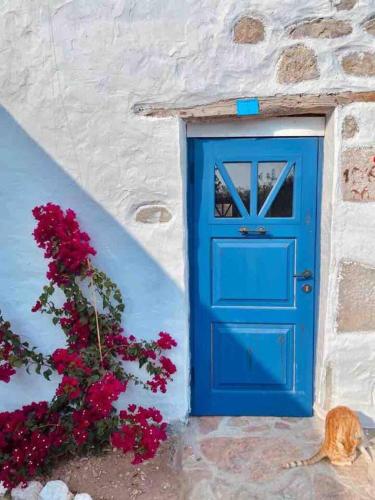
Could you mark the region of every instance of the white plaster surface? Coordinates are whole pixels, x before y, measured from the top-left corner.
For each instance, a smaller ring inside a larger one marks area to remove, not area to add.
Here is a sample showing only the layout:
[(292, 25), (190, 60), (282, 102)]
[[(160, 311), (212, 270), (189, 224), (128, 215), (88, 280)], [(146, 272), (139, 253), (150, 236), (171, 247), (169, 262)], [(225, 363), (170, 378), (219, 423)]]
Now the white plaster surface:
[[(332, 368), (332, 393), (329, 398), (331, 405), (347, 404), (359, 411), (363, 422), (369, 426), (375, 426), (375, 332), (350, 332), (337, 334), (337, 312), (340, 261), (352, 261), (375, 267), (375, 203), (364, 203), (346, 202), (342, 200), (340, 170), (340, 152), (347, 147), (362, 147), (373, 146), (375, 141), (375, 130), (374, 126), (375, 104), (354, 103), (338, 110), (336, 117), (336, 129), (334, 161), (334, 177), (332, 197), (331, 253), (329, 268), (329, 283), (327, 293), (322, 292), (322, 296), (327, 300), (326, 308), (325, 329), (319, 333), (324, 339), (324, 360), (321, 367), (323, 373), (327, 365)], [(359, 133), (352, 139), (342, 139), (340, 133), (345, 115), (354, 115), (359, 125)], [(317, 402), (323, 405), (325, 397), (325, 374), (321, 373), (322, 379), (317, 378)], [(325, 167), (330, 169), (330, 164), (325, 161)], [(365, 308), (361, 314), (367, 314)]]
[[(179, 369), (175, 382), (165, 396), (140, 396), (143, 403), (158, 405), (168, 420), (183, 419), (189, 408), (188, 369), (188, 312), (185, 217), (184, 148), (183, 127), (176, 119), (152, 119), (135, 116), (131, 107), (140, 102), (188, 105), (215, 101), (223, 98), (343, 90), (373, 90), (375, 78), (362, 78), (345, 75), (339, 63), (340, 57), (354, 50), (374, 50), (374, 40), (359, 23), (375, 11), (375, 0), (360, 0), (354, 10), (337, 12), (330, 0), (156, 0), (5, 0), (0, 3), (0, 100), (5, 109), (0, 114), (0, 194), (2, 213), (0, 218), (1, 308), (16, 330), (46, 353), (63, 343), (63, 338), (47, 319), (29, 312), (44, 282), (45, 262), (30, 235), (34, 224), (30, 212), (33, 206), (50, 200), (76, 210), (85, 229), (91, 234), (98, 253), (97, 261), (120, 285), (126, 300), (125, 327), (138, 336), (152, 338), (159, 330), (169, 330), (180, 344), (172, 356)], [(333, 363), (333, 402), (347, 403), (375, 418), (370, 386), (374, 376), (371, 349), (374, 336), (335, 335), (335, 317), (338, 261), (342, 258), (374, 263), (374, 204), (342, 203), (338, 176), (341, 123), (345, 111), (339, 111), (335, 116), (335, 161), (325, 166), (332, 171), (334, 189), (327, 204), (333, 215), (329, 263), (329, 290), (324, 318), (320, 323), (320, 365), (317, 372), (317, 403), (324, 400), (324, 367), (329, 360)], [(286, 86), (278, 84), (276, 78), (277, 62), (282, 49), (297, 42), (286, 37), (284, 29), (302, 18), (331, 16), (352, 21), (353, 34), (332, 40), (305, 40), (305, 44), (317, 51), (320, 79)], [(35, 399), (50, 398), (56, 385), (20, 372), (10, 384), (0, 386), (0, 407), (11, 409)], [(265, 40), (258, 45), (237, 45), (232, 43), (232, 26), (237, 18), (246, 14), (259, 16), (266, 25)], [(374, 141), (373, 106), (357, 105), (346, 108), (359, 116), (360, 133), (346, 143), (363, 145)], [(174, 215), (168, 224), (141, 224), (134, 221), (134, 213), (141, 204), (164, 204)]]
[(186, 132), (188, 137), (197, 138), (202, 137), (204, 138), (211, 137), (301, 137), (318, 136), (323, 137), (325, 132), (325, 117), (278, 117), (258, 120), (243, 120), (239, 121), (229, 120), (225, 120), (218, 122), (197, 122), (187, 123)]

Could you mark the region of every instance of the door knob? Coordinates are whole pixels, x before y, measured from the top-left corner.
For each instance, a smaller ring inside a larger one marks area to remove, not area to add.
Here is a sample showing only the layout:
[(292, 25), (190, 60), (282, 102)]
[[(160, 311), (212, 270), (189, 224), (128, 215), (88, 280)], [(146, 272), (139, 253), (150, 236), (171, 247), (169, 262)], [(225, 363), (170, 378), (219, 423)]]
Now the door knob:
[(300, 274), (294, 274), (293, 277), (296, 278), (304, 279), (308, 279), (312, 278), (313, 275), (311, 270), (306, 269)]
[(255, 230), (252, 230), (247, 227), (243, 226), (244, 227), (240, 227), (239, 231), (242, 235), (255, 234), (263, 235), (267, 232), (265, 228), (262, 226), (257, 227)]

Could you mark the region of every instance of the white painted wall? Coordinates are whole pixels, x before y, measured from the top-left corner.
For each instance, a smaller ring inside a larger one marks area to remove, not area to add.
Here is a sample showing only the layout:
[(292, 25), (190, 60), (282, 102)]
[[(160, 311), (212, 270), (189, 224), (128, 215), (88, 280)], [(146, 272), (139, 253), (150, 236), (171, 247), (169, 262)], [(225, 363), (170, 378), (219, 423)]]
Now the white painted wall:
[[(375, 104), (356, 103), (337, 110), (334, 119), (335, 147), (327, 152), (328, 158), (325, 162), (325, 168), (330, 169), (333, 165), (333, 189), (330, 203), (325, 205), (324, 199), (325, 211), (332, 211), (330, 234), (331, 252), (328, 267), (329, 274), (326, 288), (322, 288), (322, 301), (327, 301), (322, 306), (323, 312), (320, 324), (319, 361), (317, 373), (317, 405), (324, 406), (326, 401), (330, 401), (330, 405), (347, 404), (357, 409), (366, 425), (375, 426), (375, 332), (337, 333), (337, 313), (339, 277), (339, 262), (343, 260), (360, 262), (375, 267), (375, 203), (359, 203), (343, 202), (340, 183), (340, 152), (347, 147), (366, 147), (375, 145), (375, 130), (374, 126)], [(359, 126), (359, 133), (350, 139), (342, 139), (340, 134), (343, 120), (347, 114), (355, 117)], [(327, 365), (331, 371), (332, 387), (329, 395), (326, 389)], [(327, 237), (327, 229), (322, 229), (322, 239)]]
[[(169, 420), (184, 418), (188, 410), (188, 315), (184, 199), (184, 140), (178, 120), (142, 118), (133, 114), (132, 107), (139, 102), (189, 105), (240, 96), (346, 90), (374, 89), (375, 78), (349, 77), (342, 72), (338, 59), (352, 50), (372, 50), (374, 39), (360, 28), (361, 21), (375, 10), (374, 0), (360, 0), (354, 10), (337, 12), (330, 0), (166, 0), (3, 0), (0, 5), (0, 100), (6, 111), (0, 112), (0, 193), (3, 213), (0, 218), (1, 308), (16, 330), (46, 352), (61, 344), (62, 336), (41, 315), (32, 315), (29, 311), (44, 281), (45, 264), (30, 235), (33, 225), (30, 211), (34, 205), (51, 200), (76, 210), (85, 229), (91, 234), (99, 255), (97, 261), (118, 283), (123, 290), (127, 305), (125, 324), (137, 336), (152, 337), (161, 329), (169, 330), (178, 340), (179, 346), (174, 355), (179, 375), (167, 395), (142, 401), (158, 405)], [(373, 336), (335, 336), (336, 272), (338, 259), (342, 256), (372, 261), (373, 204), (356, 205), (342, 202), (338, 182), (339, 129), (343, 113), (335, 114), (337, 151), (333, 168), (334, 188), (330, 201), (333, 209), (330, 289), (325, 322), (319, 335), (327, 334), (327, 342), (321, 341), (321, 381), (325, 361), (334, 359), (337, 366), (334, 393), (334, 401), (350, 403), (375, 417), (364, 378), (370, 383), (370, 348)], [(332, 40), (305, 40), (305, 44), (317, 52), (321, 78), (288, 86), (277, 84), (275, 77), (278, 57), (283, 48), (296, 42), (285, 37), (285, 27), (298, 19), (331, 15), (354, 22), (352, 35)], [(20, 373), (10, 385), (0, 385), (0, 399), (2, 408), (14, 408), (23, 402), (50, 397), (54, 385)], [(266, 24), (266, 39), (258, 45), (234, 45), (230, 37), (234, 20), (247, 13), (261, 17)], [(173, 213), (172, 221), (164, 225), (147, 225), (134, 222), (134, 213), (141, 203), (164, 203)], [(358, 389), (348, 371), (347, 345), (355, 346), (354, 354), (362, 370)], [(363, 123), (369, 130), (362, 130), (358, 140), (372, 142), (371, 107), (364, 105)], [(323, 399), (323, 382), (318, 384), (318, 402)]]

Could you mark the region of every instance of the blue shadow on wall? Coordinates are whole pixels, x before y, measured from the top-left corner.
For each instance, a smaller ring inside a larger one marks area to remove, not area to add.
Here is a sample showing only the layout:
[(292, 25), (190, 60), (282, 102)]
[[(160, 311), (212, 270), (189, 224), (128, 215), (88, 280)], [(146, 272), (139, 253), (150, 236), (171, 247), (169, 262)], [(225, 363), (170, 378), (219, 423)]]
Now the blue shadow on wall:
[[(30, 310), (46, 281), (45, 276), (47, 265), (43, 258), (43, 253), (36, 245), (31, 234), (35, 224), (31, 211), (33, 207), (51, 201), (76, 211), (82, 226), (91, 236), (92, 242), (98, 253), (95, 262), (119, 285), (124, 297), (126, 306), (124, 317), (125, 328), (138, 337), (153, 338), (162, 330), (171, 332), (179, 342), (179, 349), (172, 354), (178, 369), (178, 375), (165, 396), (160, 397), (151, 394), (140, 400), (145, 404), (157, 405), (168, 418), (183, 418), (188, 410), (187, 357), (188, 335), (186, 329), (186, 299), (183, 292), (172, 280), (159, 265), (115, 219), (85, 191), (30, 137), (4, 108), (0, 108), (0, 197), (1, 201), (0, 232), (0, 308), (5, 316), (12, 324), (14, 330), (47, 354), (64, 343), (63, 335), (47, 318), (38, 314), (32, 314)], [(53, 395), (55, 384), (44, 381), (42, 377), (18, 374), (10, 384), (0, 384), (0, 409), (13, 409), (33, 400), (48, 399)]]

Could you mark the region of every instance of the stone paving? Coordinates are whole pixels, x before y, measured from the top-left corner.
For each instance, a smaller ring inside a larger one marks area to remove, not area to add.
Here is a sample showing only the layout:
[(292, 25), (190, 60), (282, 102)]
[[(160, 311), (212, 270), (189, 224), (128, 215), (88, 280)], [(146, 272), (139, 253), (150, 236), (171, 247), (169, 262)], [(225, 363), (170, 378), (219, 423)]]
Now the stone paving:
[(334, 467), (328, 462), (324, 461), (313, 466), (285, 470), (281, 467), (286, 462), (301, 458), (307, 458), (316, 452), (323, 436), (324, 424), (319, 418), (299, 419), (295, 418), (251, 417), (200, 417), (191, 419), (183, 434), (179, 460), (183, 476), (181, 498), (191, 500), (205, 500), (294, 499), (298, 500), (329, 499), (351, 500), (358, 499), (375, 499), (375, 465), (368, 465), (362, 456), (350, 467)]
[(286, 470), (282, 468), (285, 463), (297, 459), (309, 457), (317, 451), (323, 437), (324, 422), (317, 418), (302, 419), (292, 418), (243, 417), (201, 417), (190, 419), (188, 425), (172, 427), (170, 437), (163, 445), (154, 459), (134, 467), (131, 463), (131, 455), (111, 450), (99, 456), (79, 457), (60, 462), (42, 482), (53, 479), (63, 480), (73, 493), (85, 491), (95, 500), (279, 500), (357, 500), (375, 499), (375, 464), (368, 465), (362, 456), (350, 467), (335, 467), (325, 461), (311, 466)]

